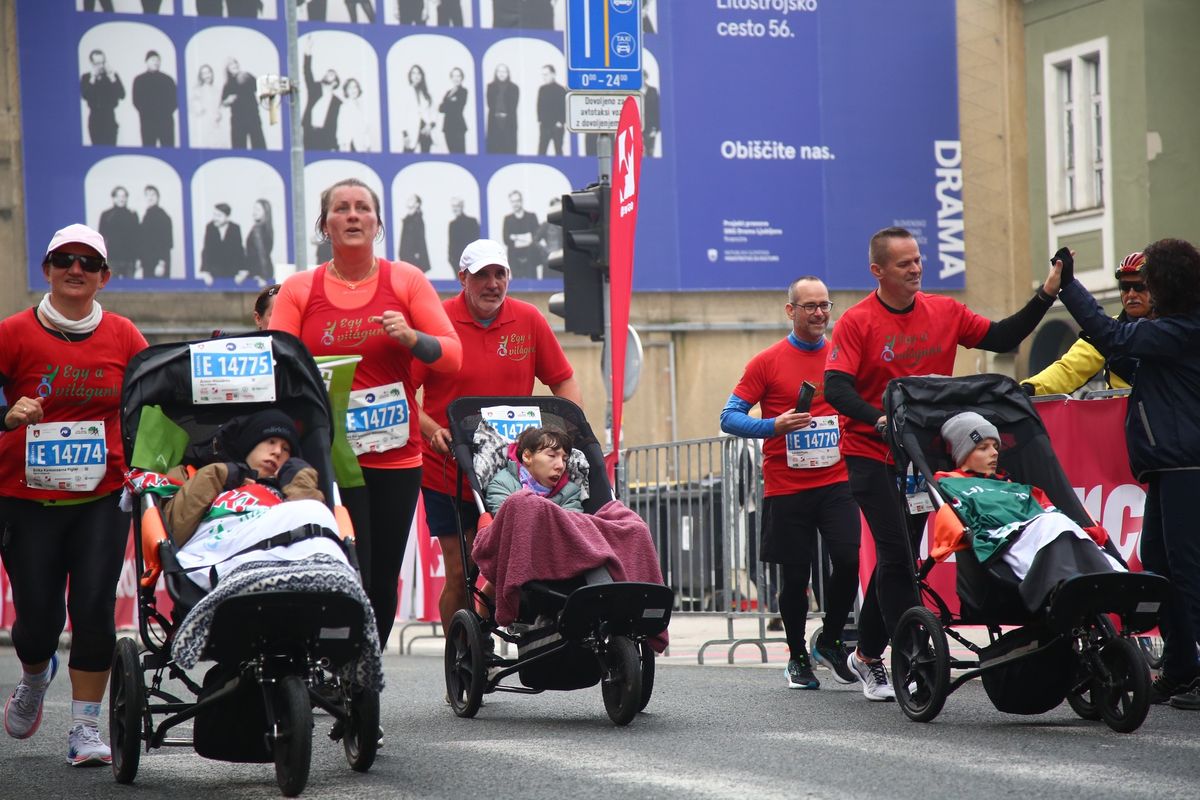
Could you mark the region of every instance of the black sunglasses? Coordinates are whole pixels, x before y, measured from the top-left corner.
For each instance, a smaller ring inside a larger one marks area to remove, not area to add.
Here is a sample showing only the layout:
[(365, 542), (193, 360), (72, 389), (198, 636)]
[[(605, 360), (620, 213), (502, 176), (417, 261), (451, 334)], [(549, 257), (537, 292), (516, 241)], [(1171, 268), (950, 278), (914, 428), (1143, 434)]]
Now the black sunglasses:
[(1130, 292), (1145, 292), (1147, 288), (1146, 283), (1142, 282), (1132, 283), (1127, 283), (1123, 282), (1119, 284), (1119, 289), (1121, 293)]
[(107, 263), (103, 257), (82, 255), (62, 252), (52, 252), (46, 256), (46, 262), (53, 267), (61, 269), (70, 269), (77, 259), (83, 270), (89, 273), (97, 273), (107, 268)]

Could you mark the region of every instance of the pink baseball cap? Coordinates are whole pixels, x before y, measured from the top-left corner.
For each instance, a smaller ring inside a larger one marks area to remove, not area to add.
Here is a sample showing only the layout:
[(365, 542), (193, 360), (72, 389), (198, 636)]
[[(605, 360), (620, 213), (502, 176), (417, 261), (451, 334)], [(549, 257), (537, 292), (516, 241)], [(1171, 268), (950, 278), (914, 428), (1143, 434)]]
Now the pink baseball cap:
[(459, 272), (466, 271), (474, 274), (491, 265), (500, 265), (511, 272), (506, 249), (503, 245), (489, 239), (479, 239), (467, 245), (463, 251), (460, 259)]
[(55, 232), (46, 250), (45, 256), (67, 244), (76, 243), (84, 244), (96, 250), (103, 258), (107, 259), (107, 251), (105, 241), (102, 235), (98, 232), (85, 225), (76, 223), (65, 227)]

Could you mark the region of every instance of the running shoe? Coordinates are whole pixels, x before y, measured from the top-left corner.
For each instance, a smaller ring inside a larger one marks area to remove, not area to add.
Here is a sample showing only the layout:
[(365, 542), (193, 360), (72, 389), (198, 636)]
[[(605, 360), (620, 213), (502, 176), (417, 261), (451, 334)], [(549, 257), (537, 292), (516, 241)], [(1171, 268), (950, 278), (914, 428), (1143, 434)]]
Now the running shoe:
[(816, 664), (826, 667), (832, 671), (836, 682), (843, 684), (851, 684), (859, 680), (858, 674), (848, 667), (847, 656), (852, 654), (851, 650), (839, 640), (832, 644), (826, 643), (819, 635), (813, 646), (812, 657)]
[(820, 688), (820, 683), (814, 674), (807, 654), (801, 652), (788, 661), (785, 672), (789, 689), (816, 689)]
[(68, 746), (67, 763), (75, 767), (111, 765), (112, 761), (111, 751), (108, 745), (102, 741), (98, 727), (77, 722), (70, 730), (68, 737)]
[(28, 676), (24, 674), (7, 702), (4, 711), (4, 729), (11, 738), (24, 739), (31, 737), (38, 729), (42, 720), (44, 699), (49, 686), (56, 674), (58, 666), (57, 654), (52, 654), (50, 662), (50, 679), (40, 688), (30, 685), (27, 681)]
[(863, 662), (854, 652), (850, 652), (846, 659), (847, 666), (856, 674), (863, 685), (863, 693), (868, 700), (875, 701), (887, 701), (894, 700), (895, 696), (894, 689), (890, 682), (882, 660), (877, 660), (870, 662)]

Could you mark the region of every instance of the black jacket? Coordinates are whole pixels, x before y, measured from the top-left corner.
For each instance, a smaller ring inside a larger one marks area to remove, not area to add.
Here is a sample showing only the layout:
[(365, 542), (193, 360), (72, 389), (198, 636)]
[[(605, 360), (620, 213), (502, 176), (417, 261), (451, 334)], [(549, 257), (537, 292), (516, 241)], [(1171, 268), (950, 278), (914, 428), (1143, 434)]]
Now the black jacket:
[(1123, 323), (1107, 315), (1080, 283), (1076, 280), (1060, 292), (1060, 298), (1097, 349), (1111, 358), (1130, 357), (1139, 359), (1125, 424), (1125, 432), (1131, 469), (1138, 481), (1145, 481), (1148, 473), (1167, 470), (1200, 469), (1200, 310), (1186, 314)]

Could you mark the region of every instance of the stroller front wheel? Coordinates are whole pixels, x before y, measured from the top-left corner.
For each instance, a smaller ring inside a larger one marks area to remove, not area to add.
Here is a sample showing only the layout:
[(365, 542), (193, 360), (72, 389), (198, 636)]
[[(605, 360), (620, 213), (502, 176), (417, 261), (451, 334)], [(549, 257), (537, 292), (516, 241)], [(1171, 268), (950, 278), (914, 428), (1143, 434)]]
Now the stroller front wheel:
[(624, 636), (613, 636), (608, 642), (602, 655), (605, 673), (602, 679), (602, 693), (606, 710), (612, 721), (619, 726), (628, 725), (643, 706), (642, 663), (638, 649), (632, 640)]
[(283, 795), (287, 797), (299, 796), (306, 785), (311, 763), (312, 730), (313, 726), (311, 706), (307, 687), (302, 679), (295, 675), (286, 675), (280, 683), (274, 706), (277, 734), (272, 742), (277, 782)]
[(1141, 726), (1147, 716), (1150, 704), (1150, 686), (1149, 671), (1140, 648), (1129, 639), (1117, 637), (1110, 640), (1103, 645), (1099, 655), (1104, 674), (1093, 675), (1092, 699), (1099, 709), (1100, 716), (1109, 727), (1116, 732), (1129, 733)]
[(892, 676), (896, 698), (903, 712), (913, 721), (926, 722), (933, 720), (940, 712), (948, 695), (950, 675), (949, 650), (943, 626), (934, 613), (921, 605), (907, 610), (899, 620), (892, 641)]
[(469, 718), (475, 716), (481, 706), (485, 680), (485, 669), (484, 634), (478, 617), (468, 609), (459, 609), (451, 620), (445, 643), (444, 665), (447, 697), (456, 716)]
[(112, 768), (115, 779), (118, 783), (129, 784), (134, 781), (139, 765), (143, 728), (143, 719), (146, 705), (143, 680), (137, 643), (133, 639), (125, 637), (117, 642), (110, 677), (109, 708), (109, 731), (112, 750)]
[(639, 712), (645, 709), (649, 702), (653, 692), (655, 673), (655, 662), (656, 654), (647, 641), (642, 641), (640, 646), (641, 660), (641, 699), (639, 705)]
[(370, 689), (357, 689), (347, 686), (345, 693), (349, 715), (345, 727), (345, 732), (342, 740), (347, 761), (350, 767), (357, 772), (367, 772), (374, 763), (378, 749), (380, 717), (380, 697), (378, 692)]

